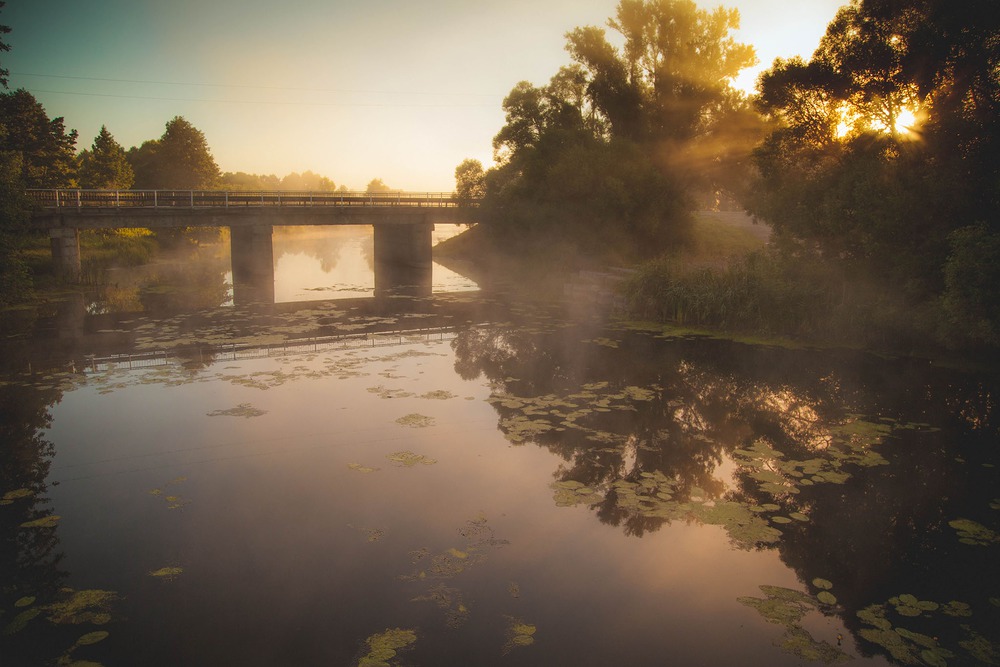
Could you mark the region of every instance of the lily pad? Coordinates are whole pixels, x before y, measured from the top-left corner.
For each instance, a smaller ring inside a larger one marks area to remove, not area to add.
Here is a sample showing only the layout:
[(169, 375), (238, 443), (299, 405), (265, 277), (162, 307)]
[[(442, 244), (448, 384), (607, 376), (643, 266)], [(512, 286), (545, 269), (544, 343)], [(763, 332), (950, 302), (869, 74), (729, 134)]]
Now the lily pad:
[(394, 463), (407, 467), (413, 467), (420, 464), (425, 465), (432, 465), (438, 462), (436, 460), (425, 456), (408, 451), (399, 451), (386, 456), (387, 459)]
[(379, 470), (378, 468), (371, 467), (358, 463), (349, 463), (347, 468), (366, 474), (375, 472)]
[(979, 523), (969, 519), (961, 518), (949, 522), (949, 526), (957, 531), (960, 543), (972, 545), (981, 546), (988, 546), (992, 544), (1000, 543), (1000, 535)]
[(405, 426), (413, 428), (421, 428), (428, 427), (434, 424), (435, 420), (431, 417), (415, 413), (411, 413), (395, 420), (396, 423)]
[(183, 573), (183, 568), (180, 567), (168, 566), (149, 572), (149, 575), (156, 578), (171, 580)]
[(107, 638), (110, 633), (106, 631), (95, 631), (86, 634), (77, 639), (76, 646), (81, 646), (92, 645), (100, 642)]
[(262, 416), (267, 413), (267, 411), (256, 408), (249, 403), (243, 403), (233, 408), (217, 410), (205, 414), (210, 417), (221, 416), (226, 416), (250, 418)]
[(26, 596), (17, 600), (14, 604), (14, 608), (22, 608), (31, 606), (36, 601), (36, 597), (32, 596)]
[(826, 590), (832, 589), (833, 585), (831, 581), (821, 578), (816, 578), (812, 580), (812, 585), (819, 589)]
[(20, 524), (20, 528), (54, 528), (58, 523), (61, 517), (57, 515), (50, 515)]

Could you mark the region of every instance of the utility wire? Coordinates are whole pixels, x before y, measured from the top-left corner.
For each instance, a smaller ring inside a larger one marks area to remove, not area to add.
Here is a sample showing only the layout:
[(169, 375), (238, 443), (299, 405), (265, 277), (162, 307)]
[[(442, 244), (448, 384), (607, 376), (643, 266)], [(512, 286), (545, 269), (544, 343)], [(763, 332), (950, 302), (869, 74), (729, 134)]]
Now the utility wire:
[(13, 72), (9, 76), (17, 76), (47, 78), (69, 80), (93, 81), (152, 85), (190, 86), (205, 87), (270, 90), (308, 92), (366, 94), (413, 95), (479, 97), (499, 98), (503, 96), (490, 93), (457, 92), (437, 91), (399, 91), (338, 89), (303, 87), (271, 86), (248, 84), (189, 82), (162, 81), (62, 75)]
[(213, 103), (236, 104), (261, 104), (287, 106), (351, 107), (384, 107), (388, 108), (397, 107), (424, 108), (495, 108), (494, 104), (453, 104), (449, 103), (435, 104), (405, 103), (363, 103), (329, 102), (286, 101), (276, 100), (240, 100), (187, 98), (148, 96), (60, 91), (36, 89), (26, 89), (33, 94), (49, 94), (81, 96), (160, 101)]

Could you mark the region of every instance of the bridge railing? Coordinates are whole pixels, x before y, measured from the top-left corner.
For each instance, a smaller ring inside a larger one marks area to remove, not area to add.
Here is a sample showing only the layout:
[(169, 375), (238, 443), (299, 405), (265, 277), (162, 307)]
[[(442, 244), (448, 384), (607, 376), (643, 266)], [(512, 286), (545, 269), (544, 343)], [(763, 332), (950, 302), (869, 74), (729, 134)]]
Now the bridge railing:
[(478, 200), (459, 199), (453, 193), (437, 192), (380, 192), (246, 191), (178, 190), (105, 190), (83, 189), (34, 189), (26, 191), (27, 196), (37, 205), (43, 208), (71, 209), (114, 208), (132, 209), (139, 208), (241, 208), (284, 207), (290, 208), (372, 206), (442, 207), (477, 206)]

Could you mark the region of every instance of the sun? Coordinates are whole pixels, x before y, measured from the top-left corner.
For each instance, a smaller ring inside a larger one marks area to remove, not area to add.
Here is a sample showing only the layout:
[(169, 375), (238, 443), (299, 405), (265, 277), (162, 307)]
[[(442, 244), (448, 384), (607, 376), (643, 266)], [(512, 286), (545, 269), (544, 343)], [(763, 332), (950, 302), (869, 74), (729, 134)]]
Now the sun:
[(909, 107), (904, 107), (896, 117), (894, 123), (894, 129), (897, 134), (901, 135), (905, 135), (910, 133), (914, 130), (917, 123), (917, 117), (915, 111)]

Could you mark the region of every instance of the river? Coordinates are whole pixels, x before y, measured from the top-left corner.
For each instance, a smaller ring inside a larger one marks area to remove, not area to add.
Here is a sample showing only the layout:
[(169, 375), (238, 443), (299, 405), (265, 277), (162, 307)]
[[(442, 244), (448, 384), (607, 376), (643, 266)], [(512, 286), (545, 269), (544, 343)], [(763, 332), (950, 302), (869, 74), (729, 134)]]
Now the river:
[(996, 375), (856, 352), (741, 343), (616, 321), (602, 308), (534, 298), (435, 265), (428, 297), (375, 297), (370, 229), (352, 228), (274, 233), (274, 303), (235, 305), (226, 244), (206, 244), (184, 258), (111, 273), (110, 287), (53, 310), (5, 317), (0, 420), (0, 665), (23, 665), (594, 665), (999, 664), (1000, 655), (1000, 499)]

